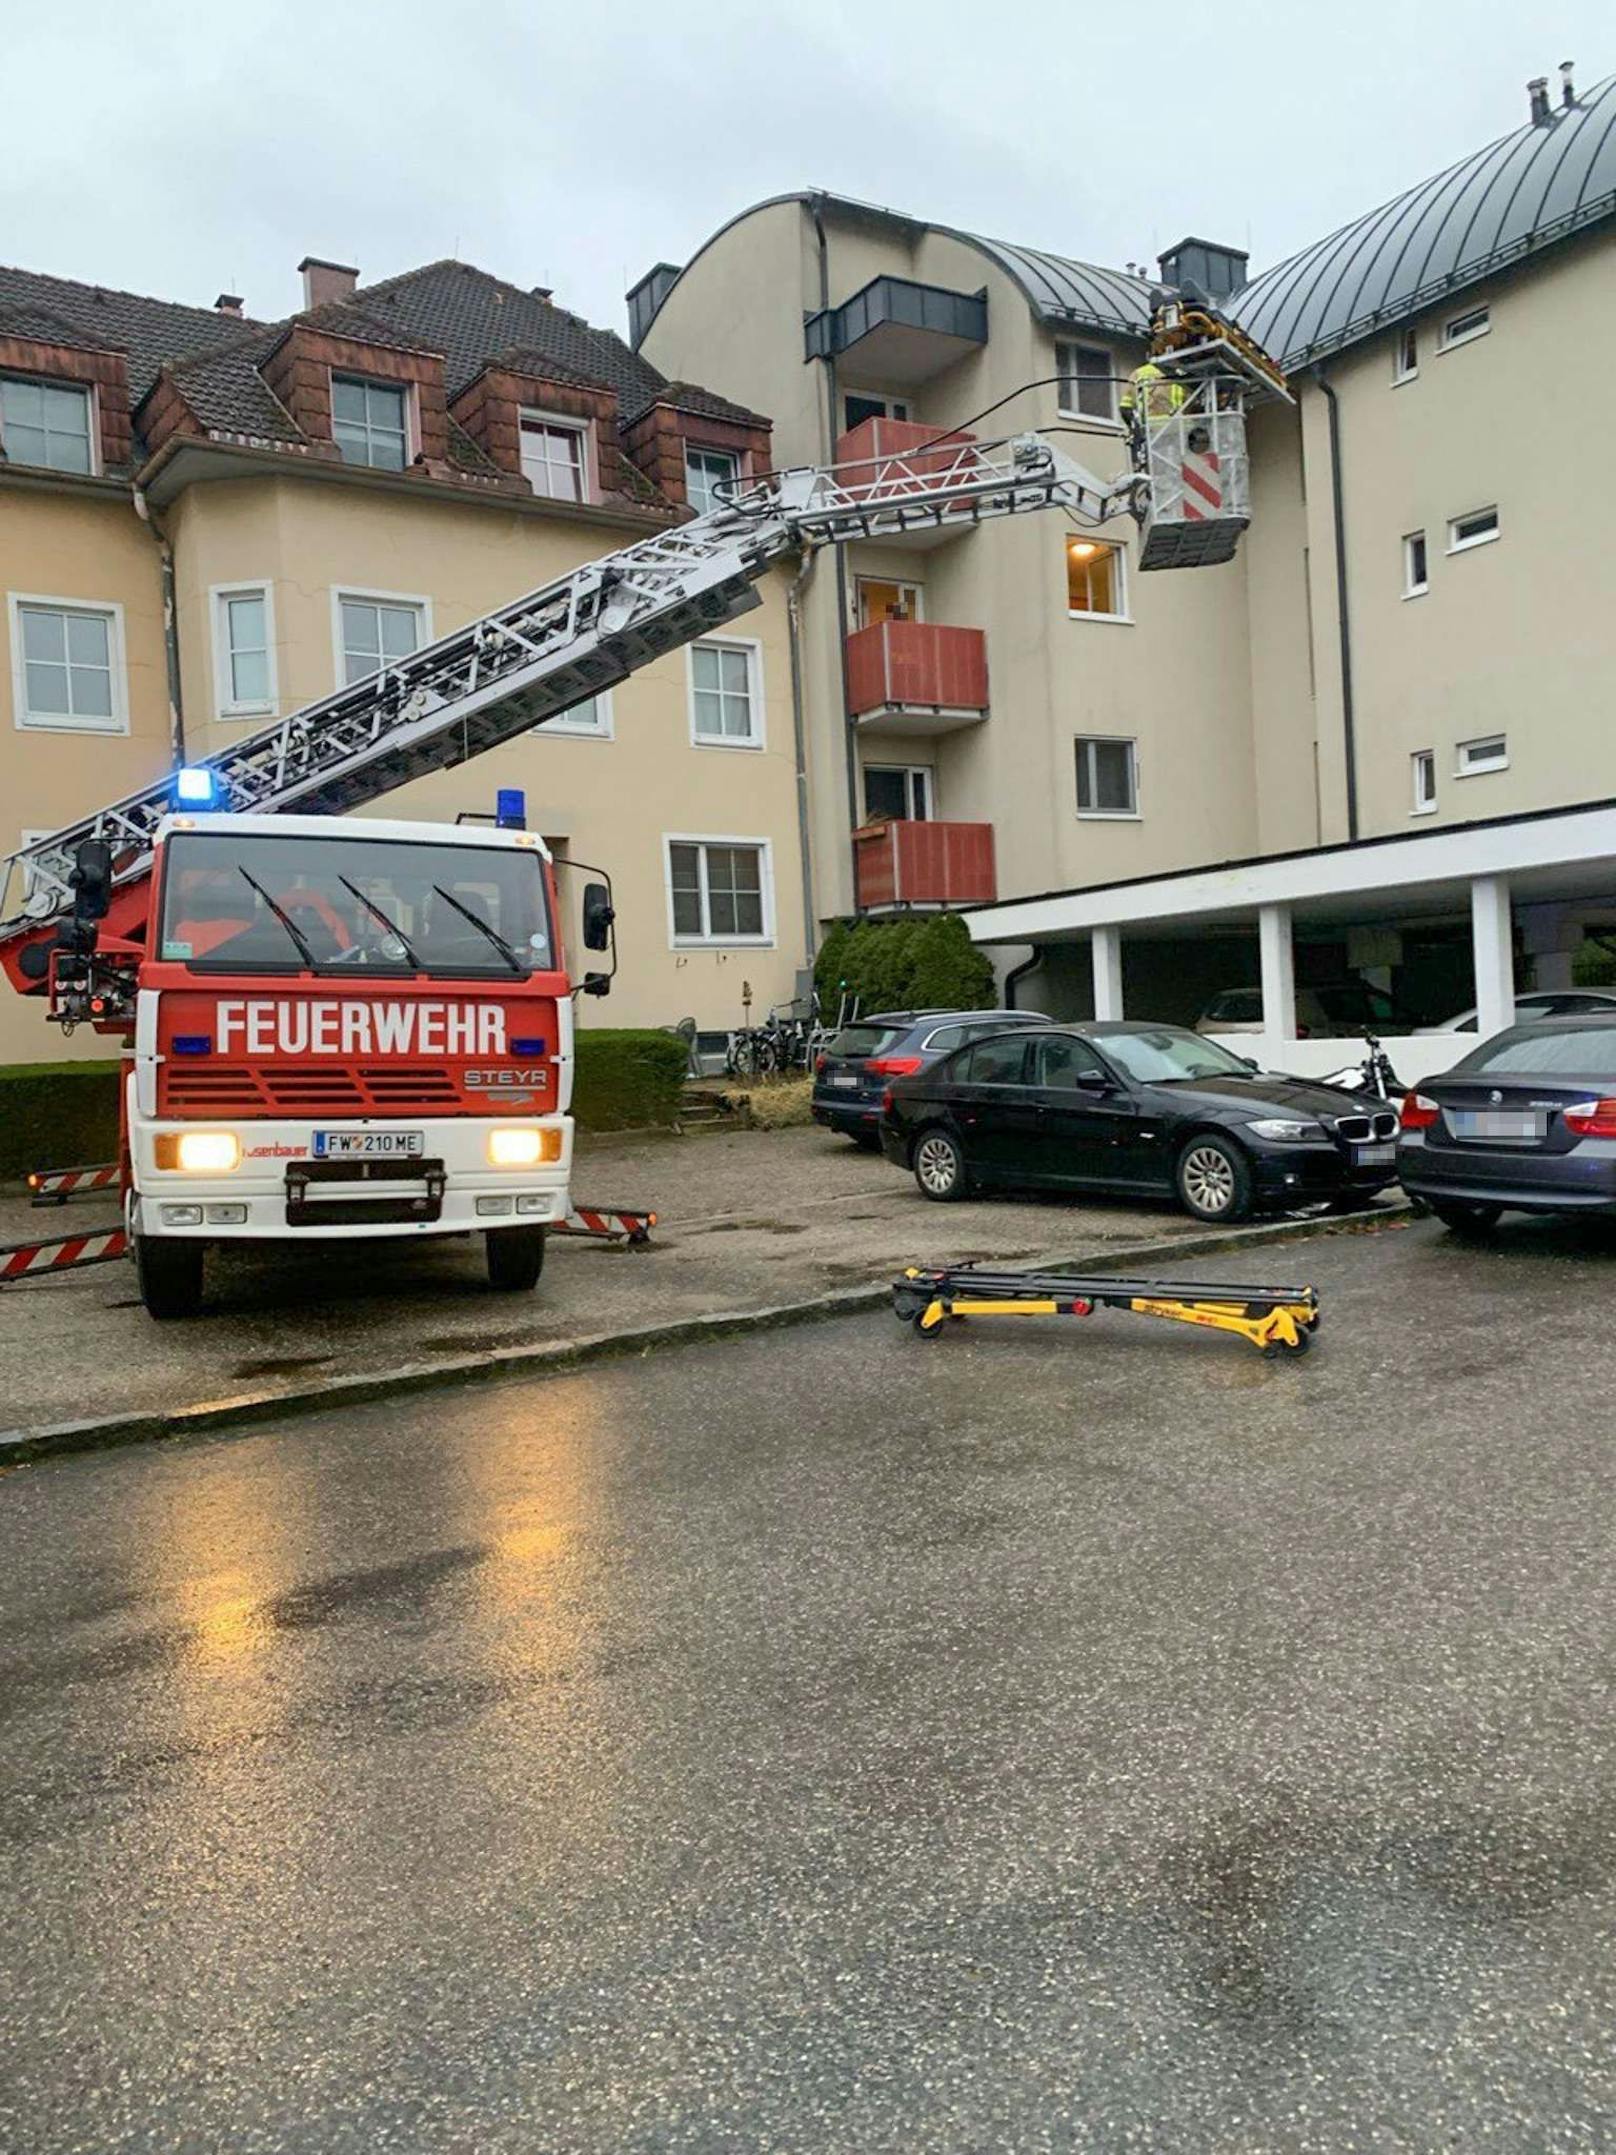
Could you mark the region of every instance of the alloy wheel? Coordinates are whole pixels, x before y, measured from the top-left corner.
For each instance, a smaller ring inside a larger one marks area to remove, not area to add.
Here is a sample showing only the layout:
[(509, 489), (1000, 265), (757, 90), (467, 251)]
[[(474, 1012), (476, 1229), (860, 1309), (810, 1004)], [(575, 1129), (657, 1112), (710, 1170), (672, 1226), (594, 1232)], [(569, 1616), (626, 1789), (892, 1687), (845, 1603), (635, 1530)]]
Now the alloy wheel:
[(1188, 1200), (1198, 1211), (1210, 1215), (1225, 1212), (1234, 1200), (1236, 1184), (1231, 1163), (1219, 1148), (1209, 1145), (1194, 1146), (1185, 1156), (1182, 1168), (1183, 1187)]
[(932, 1194), (944, 1194), (952, 1188), (957, 1177), (958, 1165), (954, 1148), (947, 1138), (934, 1135), (922, 1139), (915, 1156), (916, 1173), (923, 1186)]

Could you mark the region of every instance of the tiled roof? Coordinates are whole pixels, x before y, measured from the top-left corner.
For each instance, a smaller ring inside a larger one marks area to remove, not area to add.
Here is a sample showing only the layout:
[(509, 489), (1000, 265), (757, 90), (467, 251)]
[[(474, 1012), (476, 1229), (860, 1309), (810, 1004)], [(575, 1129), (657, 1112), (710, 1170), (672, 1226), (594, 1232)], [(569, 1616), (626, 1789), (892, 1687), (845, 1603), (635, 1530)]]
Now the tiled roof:
[(137, 402), (149, 391), (163, 363), (250, 338), (261, 325), (221, 315), (213, 309), (192, 307), (14, 268), (0, 267), (0, 332), (14, 327), (17, 335), (40, 334), (22, 327), (20, 317), (45, 314), (67, 327), (73, 341), (99, 349), (122, 349), (128, 354), (131, 399)]
[[(697, 416), (705, 416), (739, 426), (768, 427), (772, 422), (755, 412), (698, 385), (682, 381), (663, 382), (638, 408), (642, 411), (654, 403), (663, 403)], [(639, 411), (625, 410), (625, 417), (631, 419), (639, 415)]]

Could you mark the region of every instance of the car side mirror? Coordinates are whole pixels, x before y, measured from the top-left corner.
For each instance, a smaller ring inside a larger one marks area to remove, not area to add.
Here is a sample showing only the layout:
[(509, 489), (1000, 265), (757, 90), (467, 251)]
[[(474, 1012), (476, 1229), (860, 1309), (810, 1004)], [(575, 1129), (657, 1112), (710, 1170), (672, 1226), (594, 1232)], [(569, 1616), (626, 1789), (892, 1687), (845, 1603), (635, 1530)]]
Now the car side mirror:
[(604, 882), (591, 882), (585, 885), (582, 896), (582, 937), (586, 949), (605, 952), (610, 946), (611, 931), (615, 918), (609, 887)]
[(98, 921), (104, 918), (109, 910), (113, 876), (113, 854), (111, 844), (104, 839), (88, 838), (80, 842), (75, 855), (75, 865), (69, 876), (69, 883), (75, 894), (74, 915), (80, 921)]
[(1089, 1091), (1104, 1091), (1110, 1089), (1113, 1081), (1108, 1074), (1097, 1070), (1081, 1070), (1072, 1073), (1072, 1082), (1077, 1088)]
[(1260, 1070), (1260, 1064), (1256, 1059), (1249, 1057), (1240, 1057), (1239, 1060), (1248, 1071), (1257, 1074)]

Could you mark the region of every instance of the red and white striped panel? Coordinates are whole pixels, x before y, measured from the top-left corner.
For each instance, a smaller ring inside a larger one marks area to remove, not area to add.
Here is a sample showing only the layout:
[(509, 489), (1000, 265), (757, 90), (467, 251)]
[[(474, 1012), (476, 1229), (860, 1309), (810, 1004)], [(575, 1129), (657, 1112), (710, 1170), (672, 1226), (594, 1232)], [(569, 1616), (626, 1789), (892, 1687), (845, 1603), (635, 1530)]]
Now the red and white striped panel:
[(657, 1215), (653, 1212), (643, 1212), (614, 1209), (575, 1207), (563, 1221), (555, 1223), (552, 1231), (559, 1234), (643, 1242), (649, 1240), (649, 1231), (656, 1223)]
[(128, 1237), (121, 1227), (89, 1233), (0, 1248), (0, 1283), (36, 1276), (55, 1270), (104, 1262), (127, 1255)]
[(1185, 452), (1181, 466), (1181, 475), (1184, 489), (1183, 512), (1187, 519), (1200, 520), (1220, 514), (1224, 505), (1219, 456), (1210, 450), (1204, 452)]
[(59, 1202), (71, 1196), (87, 1194), (117, 1186), (120, 1172), (119, 1165), (115, 1162), (75, 1168), (38, 1170), (27, 1177), (32, 1203)]

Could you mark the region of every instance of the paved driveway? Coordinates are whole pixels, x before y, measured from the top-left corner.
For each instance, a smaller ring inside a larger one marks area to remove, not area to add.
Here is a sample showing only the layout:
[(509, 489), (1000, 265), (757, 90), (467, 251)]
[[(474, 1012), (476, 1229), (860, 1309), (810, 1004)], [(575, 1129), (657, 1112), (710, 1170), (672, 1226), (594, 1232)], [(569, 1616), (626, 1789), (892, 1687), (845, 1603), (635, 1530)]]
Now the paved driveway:
[(958, 1328), (926, 1347), (883, 1315), (667, 1353), (553, 1379), (357, 1408), (237, 1438), (61, 1461), (1, 1477), (0, 2147), (57, 2151), (281, 2151), (904, 2150), (1603, 2150), (1616, 2142), (1616, 1716), (1612, 1712), (1612, 1249), (1526, 1230), (1469, 1253), (1424, 1224), (1292, 1250), (1326, 1297), (1325, 1332), (1306, 1360), (1269, 1364), (1236, 1342), (1130, 1318)]

